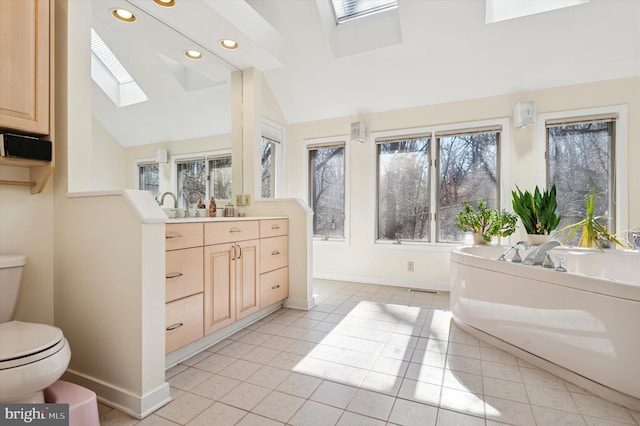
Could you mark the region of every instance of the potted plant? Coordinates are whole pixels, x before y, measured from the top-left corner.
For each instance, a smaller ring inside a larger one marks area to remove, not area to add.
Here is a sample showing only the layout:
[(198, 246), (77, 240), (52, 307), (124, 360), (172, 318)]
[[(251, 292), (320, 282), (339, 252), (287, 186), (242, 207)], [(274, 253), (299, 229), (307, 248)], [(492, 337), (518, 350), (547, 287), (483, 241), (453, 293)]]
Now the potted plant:
[(506, 237), (514, 233), (518, 216), (504, 210), (500, 211), (488, 208), (484, 200), (478, 201), (478, 209), (476, 212), (467, 201), (464, 202), (464, 209), (457, 215), (457, 226), (464, 232), (474, 232), (474, 244), (485, 244), (491, 241), (492, 236)]
[(610, 232), (605, 224), (599, 222), (609, 218), (605, 216), (594, 216), (594, 211), (597, 188), (597, 184), (593, 190), (587, 195), (585, 204), (586, 208), (586, 214), (585, 218), (578, 222), (567, 226), (559, 230), (557, 234), (568, 233), (564, 241), (566, 243), (576, 232), (581, 231), (581, 236), (579, 242), (579, 246), (588, 248), (597, 247), (600, 251), (604, 248), (610, 248), (613, 243), (617, 244), (623, 247), (628, 247), (627, 245)]
[(562, 217), (556, 214), (557, 205), (556, 198), (556, 188), (554, 184), (551, 189), (542, 191), (536, 186), (533, 194), (527, 190), (522, 192), (516, 184), (516, 191), (512, 191), (512, 206), (515, 213), (519, 216), (524, 227), (528, 235), (529, 242), (533, 245), (539, 245), (546, 241), (550, 233), (556, 229)]

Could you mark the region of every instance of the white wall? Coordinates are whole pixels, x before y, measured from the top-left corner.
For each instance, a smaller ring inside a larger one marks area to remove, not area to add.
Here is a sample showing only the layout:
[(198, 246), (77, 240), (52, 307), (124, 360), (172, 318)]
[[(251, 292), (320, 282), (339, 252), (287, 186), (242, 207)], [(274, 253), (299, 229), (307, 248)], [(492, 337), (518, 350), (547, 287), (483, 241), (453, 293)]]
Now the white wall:
[[(27, 255), (27, 264), (23, 272), (22, 282), (14, 319), (23, 321), (53, 324), (54, 319), (53, 310), (53, 183), (51, 179), (41, 194), (32, 195), (29, 187), (0, 185), (0, 254), (18, 253)], [(0, 180), (29, 180), (29, 169), (4, 166), (0, 166)]]
[(93, 117), (92, 124), (92, 139), (93, 143), (92, 156), (93, 160), (92, 165), (93, 184), (92, 187), (95, 190), (101, 190), (123, 188), (129, 187), (125, 183), (125, 172), (126, 168), (125, 157), (126, 151), (109, 132)]
[[(295, 124), (287, 128), (286, 166), (288, 177), (286, 188), (286, 195), (307, 200), (307, 177), (304, 171), (306, 156), (304, 140), (348, 134), (351, 122), (365, 121), (368, 133), (409, 128), (510, 117), (515, 103), (525, 100), (534, 100), (537, 114), (550, 112), (599, 107), (611, 105), (627, 104), (629, 109), (628, 146), (628, 180), (629, 226), (640, 226), (640, 170), (637, 166), (640, 159), (640, 77), (587, 84), (562, 87), (524, 93), (518, 93), (466, 101)], [(338, 242), (316, 242), (314, 246), (314, 276), (318, 277), (439, 289), (448, 289), (449, 271), (449, 257), (448, 248), (435, 249), (374, 245), (373, 240), (375, 225), (375, 161), (371, 151), (376, 149), (373, 140), (368, 140), (365, 144), (351, 143), (350, 163), (351, 169), (350, 194), (350, 236), (348, 245)], [(518, 184), (521, 188), (534, 187), (539, 181), (537, 165), (545, 159), (536, 157), (535, 126), (524, 128), (509, 128), (510, 140), (502, 142), (509, 143), (508, 192)], [(415, 262), (415, 272), (407, 272), (407, 263), (410, 259)], [(514, 240), (525, 235), (517, 233)]]

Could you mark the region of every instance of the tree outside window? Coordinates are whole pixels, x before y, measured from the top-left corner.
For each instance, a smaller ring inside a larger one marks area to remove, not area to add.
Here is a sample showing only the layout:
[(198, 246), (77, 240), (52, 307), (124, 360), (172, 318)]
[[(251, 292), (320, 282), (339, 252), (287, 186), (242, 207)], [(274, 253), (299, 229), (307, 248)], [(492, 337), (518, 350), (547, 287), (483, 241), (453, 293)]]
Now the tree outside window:
[(223, 157), (210, 158), (208, 161), (209, 165), (209, 197), (214, 197), (215, 200), (232, 200), (232, 161), (231, 156), (225, 156)]
[(314, 212), (313, 221), (313, 231), (315, 237), (333, 237), (344, 238), (345, 220), (345, 148), (343, 144), (335, 146), (309, 147), (310, 198), (310, 206)]
[[(399, 137), (393, 140), (386, 139), (377, 141), (378, 216), (377, 239), (382, 241), (439, 242), (458, 242), (464, 240), (464, 235), (456, 226), (456, 218), (465, 200), (476, 206), (479, 200), (484, 200), (490, 208), (499, 208), (499, 174), (498, 159), (500, 130), (491, 128), (485, 129), (439, 132), (435, 133), (435, 145), (430, 134), (409, 138)], [(432, 173), (433, 163), (437, 166), (437, 173)], [(433, 212), (437, 212), (435, 220), (431, 220)], [(436, 188), (432, 195), (432, 184)]]
[(191, 200), (187, 200), (188, 194), (192, 191), (198, 191), (204, 199), (207, 195), (206, 190), (207, 173), (206, 166), (206, 161), (203, 159), (194, 160), (177, 163), (177, 177), (178, 199), (178, 207), (183, 208), (197, 204), (197, 198), (193, 195)]
[(139, 189), (149, 191), (155, 199), (159, 196), (159, 167), (158, 163), (146, 163), (138, 165), (139, 184)]
[(275, 142), (274, 142), (264, 137), (261, 140), (261, 194), (262, 198), (275, 198)]
[[(594, 215), (612, 218), (606, 221), (607, 226), (611, 231), (615, 231), (615, 224), (613, 218), (615, 212), (613, 195), (614, 157), (614, 136), (615, 120), (580, 121), (555, 125), (547, 125), (547, 183), (549, 187), (555, 183), (557, 192), (558, 213), (563, 216), (558, 229), (567, 225), (575, 223), (584, 218), (586, 214), (585, 202), (587, 194), (597, 187)], [(578, 235), (570, 243), (577, 244)]]
[(430, 138), (415, 138), (377, 144), (378, 158), (378, 239), (385, 240), (396, 240), (429, 241), (430, 237), (429, 215), (430, 173)]
[(463, 209), (463, 202), (467, 201), (476, 208), (480, 200), (484, 200), (489, 208), (499, 209), (498, 186), (498, 146), (499, 132), (492, 132), (460, 134), (438, 137), (439, 190), (437, 223), (438, 227), (438, 241), (444, 242), (451, 241), (460, 241), (464, 240), (464, 234), (458, 227), (456, 223), (457, 213)]

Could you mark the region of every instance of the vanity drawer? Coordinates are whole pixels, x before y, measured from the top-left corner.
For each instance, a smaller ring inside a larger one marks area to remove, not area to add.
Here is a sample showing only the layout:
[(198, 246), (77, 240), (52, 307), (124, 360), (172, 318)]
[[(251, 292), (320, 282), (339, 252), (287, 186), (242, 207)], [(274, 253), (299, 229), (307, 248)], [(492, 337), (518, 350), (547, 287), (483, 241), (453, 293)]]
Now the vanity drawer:
[(260, 275), (261, 297), (261, 309), (275, 303), (288, 297), (288, 267), (282, 268), (266, 273)]
[(203, 232), (202, 223), (190, 223), (178, 224), (172, 223), (166, 225), (165, 241), (165, 250), (171, 250), (201, 246), (203, 245)]
[(174, 250), (166, 252), (166, 302), (170, 302), (178, 299), (198, 293), (203, 291), (203, 247), (195, 247), (186, 249)]
[(278, 236), (280, 237), (264, 238), (260, 239), (260, 272), (263, 273), (267, 272), (287, 266), (288, 262), (288, 236)]
[(259, 221), (255, 220), (237, 221), (211, 222), (204, 223), (204, 245), (210, 245), (234, 242), (259, 238)]
[(203, 337), (203, 295), (201, 293), (174, 301), (166, 304), (165, 313), (165, 353), (170, 353), (181, 347), (197, 340)]
[(278, 219), (260, 220), (260, 238), (288, 235), (288, 219)]

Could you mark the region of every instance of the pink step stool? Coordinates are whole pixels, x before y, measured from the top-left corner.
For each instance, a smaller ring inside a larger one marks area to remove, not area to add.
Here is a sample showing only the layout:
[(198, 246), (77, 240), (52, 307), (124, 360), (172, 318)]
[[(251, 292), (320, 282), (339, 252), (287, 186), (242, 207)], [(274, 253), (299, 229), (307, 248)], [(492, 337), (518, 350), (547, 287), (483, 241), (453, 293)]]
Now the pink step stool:
[(52, 403), (69, 404), (69, 426), (100, 426), (96, 396), (94, 392), (76, 384), (59, 380), (44, 390), (44, 398), (46, 403)]

